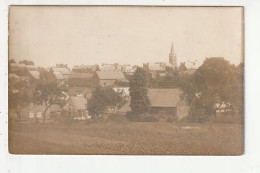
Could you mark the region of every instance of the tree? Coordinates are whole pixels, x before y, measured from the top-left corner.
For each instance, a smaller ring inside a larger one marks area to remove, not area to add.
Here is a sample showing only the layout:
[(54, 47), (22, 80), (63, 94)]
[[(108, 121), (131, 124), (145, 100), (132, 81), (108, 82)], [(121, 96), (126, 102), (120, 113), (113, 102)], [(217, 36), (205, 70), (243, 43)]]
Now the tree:
[[(238, 90), (241, 85), (238, 80), (237, 70), (235, 66), (231, 64), (223, 58), (207, 58), (204, 62), (194, 74), (194, 75), (187, 77), (185, 82), (182, 81), (182, 88), (184, 91), (186, 96), (190, 102), (192, 110), (202, 110), (207, 116), (211, 115), (215, 115), (217, 107), (216, 106), (217, 103), (230, 103), (234, 108), (236, 104), (233, 98), (237, 93), (233, 91)], [(236, 98), (237, 100), (242, 98)]]
[(43, 121), (45, 122), (46, 113), (47, 111), (51, 106), (52, 105), (56, 104), (60, 106), (62, 108), (62, 110), (66, 103), (65, 96), (63, 95), (61, 90), (57, 87), (55, 83), (41, 82), (43, 83), (40, 83), (36, 86), (35, 91), (33, 95), (34, 99), (34, 103), (40, 105), (44, 104), (45, 105), (45, 109), (43, 113)]
[(17, 62), (13, 59), (10, 59), (8, 62), (8, 64), (12, 63), (16, 63)]
[(124, 102), (123, 97), (119, 94), (121, 93), (116, 93), (112, 88), (106, 89), (102, 89), (99, 87), (97, 87), (92, 93), (92, 97), (88, 100), (88, 104), (87, 107), (88, 111), (91, 116), (96, 117), (104, 113), (108, 108), (112, 108), (114, 110), (121, 105), (123, 105), (120, 103)]
[(8, 91), (9, 101), (8, 99), (9, 103), (9, 108), (13, 109), (16, 113), (18, 117), (19, 120), (21, 120), (21, 113), (22, 109), (26, 107), (30, 103), (30, 99), (26, 92), (24, 92), (20, 90), (19, 92), (15, 92), (14, 94), (10, 88)]
[(29, 60), (23, 60), (18, 62), (21, 64), (22, 63), (26, 65), (35, 65), (33, 61)]
[(49, 72), (45, 69), (41, 67), (38, 67), (37, 70), (39, 71), (40, 75), (40, 81), (50, 83), (55, 83), (55, 77)]
[(144, 112), (148, 110), (150, 106), (150, 102), (148, 96), (147, 83), (147, 74), (143, 68), (138, 67), (132, 77), (131, 77), (129, 85), (130, 85), (129, 91), (130, 91), (131, 100), (130, 105), (132, 112), (136, 112), (140, 113)]
[(179, 71), (187, 71), (187, 67), (185, 66), (185, 62), (183, 62), (180, 64)]

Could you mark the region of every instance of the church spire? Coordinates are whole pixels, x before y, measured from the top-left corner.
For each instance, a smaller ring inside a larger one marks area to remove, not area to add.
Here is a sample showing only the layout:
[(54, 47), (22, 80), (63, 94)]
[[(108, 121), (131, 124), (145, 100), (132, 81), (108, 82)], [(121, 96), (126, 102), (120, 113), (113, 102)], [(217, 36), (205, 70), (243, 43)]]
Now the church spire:
[(171, 47), (171, 48), (169, 56), (169, 63), (173, 65), (174, 68), (178, 67), (177, 66), (177, 58), (175, 52), (174, 54), (174, 50), (173, 41)]
[(174, 51), (173, 42), (172, 42), (170, 54), (174, 54)]

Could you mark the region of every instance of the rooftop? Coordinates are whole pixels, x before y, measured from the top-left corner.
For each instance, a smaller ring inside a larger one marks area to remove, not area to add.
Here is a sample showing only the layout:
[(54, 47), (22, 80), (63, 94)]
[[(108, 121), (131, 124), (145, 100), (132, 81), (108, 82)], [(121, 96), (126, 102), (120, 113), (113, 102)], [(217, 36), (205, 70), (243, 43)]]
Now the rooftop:
[(82, 79), (86, 78), (90, 78), (93, 77), (93, 74), (89, 73), (71, 73), (69, 76), (70, 79), (75, 78)]
[(99, 79), (103, 79), (107, 80), (110, 79), (121, 80), (125, 80), (125, 78), (124, 74), (120, 71), (98, 71), (96, 72)]
[(30, 75), (35, 79), (40, 79), (40, 75), (39, 71), (29, 71)]

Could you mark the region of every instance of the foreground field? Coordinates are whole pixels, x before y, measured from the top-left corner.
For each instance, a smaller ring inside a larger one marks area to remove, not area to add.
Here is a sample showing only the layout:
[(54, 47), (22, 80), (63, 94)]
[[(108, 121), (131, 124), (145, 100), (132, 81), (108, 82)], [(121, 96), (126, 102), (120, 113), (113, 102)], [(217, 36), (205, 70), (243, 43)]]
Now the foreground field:
[(238, 124), (177, 124), (162, 122), (139, 122), (109, 123), (102, 122), (87, 124), (83, 123), (63, 124), (37, 124), (13, 123), (9, 124), (9, 152), (15, 154), (128, 154), (141, 155), (143, 154), (154, 155), (239, 155), (243, 153), (243, 126)]

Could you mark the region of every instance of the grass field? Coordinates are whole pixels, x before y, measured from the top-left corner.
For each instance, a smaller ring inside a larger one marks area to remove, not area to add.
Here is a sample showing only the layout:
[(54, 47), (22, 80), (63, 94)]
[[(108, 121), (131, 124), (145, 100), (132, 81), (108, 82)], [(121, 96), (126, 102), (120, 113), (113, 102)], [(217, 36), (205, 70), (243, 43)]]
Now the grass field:
[(120, 123), (102, 122), (86, 124), (86, 123), (61, 124), (55, 124), (13, 123), (9, 123), (9, 152), (15, 154), (114, 154), (153, 155), (239, 155), (243, 153), (243, 126), (239, 124), (179, 124), (164, 122), (126, 122)]

